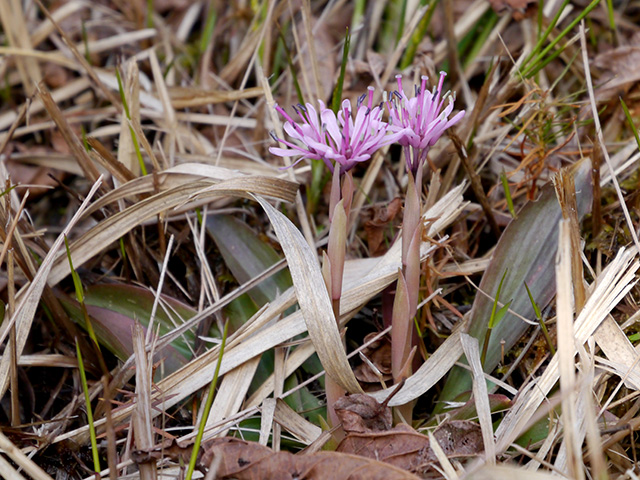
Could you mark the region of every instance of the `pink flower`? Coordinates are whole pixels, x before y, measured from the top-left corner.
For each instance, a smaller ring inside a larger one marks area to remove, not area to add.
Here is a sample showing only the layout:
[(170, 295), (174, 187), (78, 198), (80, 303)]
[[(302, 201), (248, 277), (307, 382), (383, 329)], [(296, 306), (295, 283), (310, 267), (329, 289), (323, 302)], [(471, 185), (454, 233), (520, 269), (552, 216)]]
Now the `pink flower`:
[[(434, 145), (447, 128), (457, 123), (464, 115), (466, 111), (460, 111), (453, 118), (448, 119), (454, 107), (454, 98), (448, 93), (442, 97), (442, 87), (446, 73), (441, 71), (438, 87), (432, 92), (427, 92), (426, 87), (427, 76), (422, 76), (421, 86), (416, 88), (415, 96), (409, 100), (402, 87), (402, 76), (397, 74), (398, 91), (394, 91), (387, 103), (390, 115), (390, 131), (401, 134), (398, 141), (404, 148), (407, 167), (415, 175), (419, 165), (426, 160), (429, 148)], [(449, 103), (442, 111), (443, 104), (448, 97)]]
[(383, 121), (381, 105), (373, 107), (373, 87), (369, 87), (368, 102), (364, 105), (365, 93), (358, 99), (355, 119), (353, 118), (350, 100), (344, 100), (337, 115), (320, 101), (320, 112), (319, 116), (312, 104), (307, 103), (306, 107), (299, 105), (293, 108), (301, 118), (303, 123), (297, 123), (277, 104), (276, 109), (286, 120), (284, 127), (285, 132), (299, 143), (295, 143), (273, 137), (290, 148), (270, 147), (269, 151), (276, 156), (300, 156), (296, 163), (304, 159), (322, 160), (333, 173), (335, 165), (340, 165), (340, 174), (350, 171), (357, 163), (368, 160), (374, 152), (383, 146), (396, 142), (400, 134), (387, 135), (389, 124)]

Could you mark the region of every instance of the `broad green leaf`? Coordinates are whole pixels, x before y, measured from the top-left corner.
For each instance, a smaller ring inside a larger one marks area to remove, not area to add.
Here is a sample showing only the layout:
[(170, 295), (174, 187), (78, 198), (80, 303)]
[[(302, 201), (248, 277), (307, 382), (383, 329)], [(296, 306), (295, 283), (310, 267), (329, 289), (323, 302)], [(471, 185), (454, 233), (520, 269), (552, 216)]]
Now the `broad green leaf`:
[[(213, 238), (228, 268), (240, 284), (250, 281), (282, 259), (275, 250), (244, 223), (234, 217), (226, 215), (209, 215), (206, 224), (207, 233)], [(248, 292), (250, 297), (260, 306), (272, 301), (281, 293), (290, 288), (292, 284), (289, 272), (285, 269), (264, 280)]]
[[(546, 308), (556, 293), (554, 264), (557, 247), (558, 223), (561, 218), (561, 212), (552, 184), (547, 184), (542, 190), (538, 200), (527, 203), (504, 231), (497, 245), (489, 266), (485, 272), (479, 287), (481, 291), (489, 293), (496, 292), (505, 270), (509, 268), (509, 278), (502, 288), (501, 297), (513, 299), (509, 311), (503, 320), (493, 328), (483, 368), (489, 373), (498, 365), (501, 355), (501, 341), (504, 340), (504, 348), (507, 353), (525, 332), (529, 325), (511, 312), (512, 311), (535, 322), (535, 313), (525, 287), (526, 282), (538, 308)], [(493, 299), (477, 292), (470, 315), (468, 333), (482, 342), (486, 334), (489, 320), (493, 306)], [(579, 216), (584, 216), (591, 206), (592, 192), (590, 177), (591, 162), (587, 159), (575, 165), (574, 170)], [(435, 411), (441, 411), (443, 402), (452, 400), (460, 393), (471, 389), (471, 377), (464, 369), (456, 367), (450, 373)]]
[[(120, 359), (124, 361), (133, 353), (132, 330), (135, 320), (139, 321), (146, 330), (154, 303), (154, 295), (151, 291), (132, 285), (104, 284), (91, 286), (85, 289), (85, 301), (98, 341)], [(196, 311), (177, 300), (163, 295), (162, 300), (167, 304), (172, 315), (173, 322), (161, 307), (157, 308), (154, 323), (154, 330), (158, 328), (161, 336), (175, 328), (173, 321), (178, 325), (195, 315)], [(158, 355), (156, 359), (164, 358), (166, 372), (173, 372), (186, 363), (191, 356), (189, 346), (193, 346), (195, 338), (193, 332), (188, 331)], [(59, 296), (60, 301), (72, 320), (84, 327), (84, 319), (79, 304), (67, 296)]]

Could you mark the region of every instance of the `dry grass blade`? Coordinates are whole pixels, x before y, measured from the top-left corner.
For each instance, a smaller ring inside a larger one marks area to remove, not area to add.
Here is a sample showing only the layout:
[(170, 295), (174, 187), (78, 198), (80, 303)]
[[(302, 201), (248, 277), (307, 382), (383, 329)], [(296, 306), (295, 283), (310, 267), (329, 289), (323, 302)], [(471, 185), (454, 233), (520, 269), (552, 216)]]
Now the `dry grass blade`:
[[(459, 359), (463, 352), (460, 340), (460, 328), (448, 337), (445, 341), (421, 366), (414, 374), (407, 379), (404, 386), (399, 393), (394, 396), (388, 404), (391, 406), (403, 405), (419, 397), (435, 385), (438, 381), (444, 377)], [(392, 392), (394, 388), (390, 388), (385, 390), (376, 392), (370, 395), (380, 402), (384, 401)]]
[(519, 480), (552, 480), (560, 478), (555, 474), (528, 471), (514, 466), (505, 465), (495, 466), (486, 466), (477, 471), (470, 474), (465, 478), (472, 480), (513, 480), (515, 477)]
[(573, 328), (573, 314), (574, 310), (572, 280), (572, 255), (579, 255), (572, 247), (570, 225), (569, 220), (564, 219), (560, 221), (559, 236), (559, 245), (556, 260), (557, 309), (558, 327), (558, 360), (559, 376), (562, 399), (562, 418), (564, 429), (564, 443), (566, 447), (568, 474), (571, 478), (579, 479), (584, 478), (584, 474), (579, 463), (581, 459), (581, 449), (578, 443), (580, 437), (578, 431), (576, 408), (575, 348), (575, 342)]
[[(53, 480), (50, 476), (28, 457), (17, 447), (0, 431), (0, 450), (12, 459), (11, 460), (28, 474), (30, 475), (33, 480)], [(16, 478), (21, 478), (23, 477), (17, 476)]]
[(334, 381), (347, 391), (351, 393), (361, 393), (362, 389), (355, 377), (347, 359), (334, 315), (332, 306), (315, 253), (310, 248), (297, 228), (282, 214), (260, 197), (255, 197), (266, 212), (280, 242), (286, 257), (291, 274), (297, 299), (303, 314), (308, 331), (317, 353), (326, 372)]
[(2, 471), (4, 476), (3, 478), (6, 480), (26, 480), (13, 466), (9, 461), (4, 458), (5, 457), (0, 456), (0, 471)]
[[(210, 429), (215, 424), (238, 413), (252, 381), (260, 360), (260, 355), (249, 360), (225, 374), (221, 382), (205, 426), (206, 429)], [(221, 437), (226, 435), (229, 430), (221, 430), (215, 435)], [(199, 419), (203, 413), (200, 412)]]
[[(29, 50), (32, 46), (22, 6), (18, 0), (3, 1), (0, 7), (0, 19), (2, 22), (4, 33), (10, 45)], [(36, 85), (40, 82), (42, 75), (37, 61), (33, 58), (18, 56), (16, 62), (23, 86), (28, 96), (33, 94)]]
[(274, 416), (274, 420), (286, 430), (305, 444), (308, 445), (318, 439), (323, 432), (321, 428), (307, 421), (282, 400), (279, 397), (276, 401)]
[(473, 396), (482, 432), (486, 462), (491, 465), (495, 465), (495, 443), (487, 386), (480, 359), (479, 341), (467, 334), (462, 334), (460, 340), (466, 357), (472, 369), (473, 375)]
[[(133, 430), (134, 434), (136, 449), (145, 451), (154, 448), (154, 437), (153, 433), (151, 393), (152, 389), (151, 382), (152, 377), (151, 366), (148, 355), (145, 350), (145, 335), (143, 330), (139, 323), (136, 322), (133, 333), (133, 342), (136, 361), (136, 407), (132, 415)], [(145, 462), (139, 466), (141, 480), (152, 480), (156, 478), (157, 472), (155, 462)]]
[[(87, 197), (66, 227), (53, 244), (40, 266), (32, 282), (20, 292), (18, 305), (15, 313), (0, 336), (0, 344), (4, 341), (12, 325), (16, 325), (16, 358), (19, 358), (26, 344), (36, 309), (39, 305), (41, 296), (50, 275), (54, 268), (55, 258), (64, 240), (84, 212), (93, 196), (101, 184), (101, 177), (93, 186)], [(10, 348), (6, 348), (0, 360), (0, 397), (5, 393), (9, 380), (9, 374), (12, 355)]]
[(87, 179), (92, 182), (96, 182), (100, 174), (91, 159), (88, 153), (72, 130), (62, 112), (47, 89), (43, 85), (39, 85), (40, 98), (44, 106), (51, 117), (58, 127), (65, 141), (68, 145)]
[[(92, 204), (86, 214), (90, 214), (106, 206), (126, 198), (133, 198), (137, 195), (162, 192), (191, 184), (198, 181), (211, 180), (210, 184), (202, 184), (201, 189), (203, 190), (215, 182), (236, 179), (244, 180), (248, 184), (260, 185), (265, 189), (263, 194), (290, 203), (295, 196), (298, 187), (297, 183), (275, 178), (256, 175), (245, 175), (237, 171), (217, 166), (192, 163), (183, 163), (152, 175), (136, 178), (111, 191)], [(199, 192), (197, 190), (188, 195), (186, 198)]]
[(591, 76), (588, 55), (585, 29), (583, 20), (580, 26), (580, 38), (583, 60), (585, 71), (585, 76), (595, 128), (605, 161), (609, 170), (618, 199), (632, 238), (639, 253), (640, 251), (640, 241), (632, 221), (618, 181), (608, 152), (606, 148), (598, 113)]
[[(635, 273), (640, 266), (633, 251), (620, 249), (617, 255), (597, 279), (595, 288), (575, 322), (574, 329), (575, 343), (584, 344), (610, 312), (614, 308), (636, 283)], [(497, 442), (497, 453), (505, 451), (509, 446), (524, 430), (529, 421), (545, 399), (548, 393), (558, 380), (558, 359), (556, 355), (551, 361), (541, 377), (526, 392), (520, 394), (515, 404), (503, 420), (496, 432)]]
[(134, 146), (134, 142), (138, 141), (133, 135), (131, 123), (133, 119), (139, 119), (140, 109), (139, 90), (140, 90), (138, 77), (139, 73), (136, 59), (132, 59), (127, 62), (126, 69), (126, 75), (124, 79), (122, 93), (128, 107), (127, 114), (122, 114), (120, 120), (120, 131), (118, 141), (117, 160), (137, 177), (141, 172), (141, 166), (136, 156), (136, 149), (140, 146)]
[[(207, 203), (212, 199), (229, 196), (247, 197), (252, 193), (275, 197), (286, 201), (291, 198), (292, 193), (289, 182), (263, 177), (258, 179), (249, 177), (236, 178), (213, 184), (209, 181), (193, 181), (193, 177), (182, 178), (180, 185), (147, 198), (136, 203), (123, 211), (109, 217), (94, 227), (79, 238), (70, 246), (74, 266), (78, 267), (114, 241), (145, 221), (156, 216), (160, 213), (185, 204), (194, 196), (198, 197), (196, 201)], [(49, 284), (54, 285), (71, 272), (65, 255), (61, 255), (56, 260), (49, 277)]]

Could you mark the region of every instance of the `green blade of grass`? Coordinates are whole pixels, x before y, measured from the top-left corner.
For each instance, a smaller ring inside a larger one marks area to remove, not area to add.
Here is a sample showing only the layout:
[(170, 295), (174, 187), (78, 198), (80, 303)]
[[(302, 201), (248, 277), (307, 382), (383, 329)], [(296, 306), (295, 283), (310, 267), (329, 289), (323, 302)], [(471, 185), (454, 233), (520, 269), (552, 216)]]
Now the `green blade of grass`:
[(505, 270), (500, 281), (495, 295), (491, 312), (488, 323), (487, 331), (484, 339), (481, 357), (481, 363), (484, 363), (491, 335), (493, 329), (504, 317), (511, 303), (511, 301), (499, 309), (498, 308), (499, 297), (506, 277), (509, 269), (505, 269)]
[(526, 282), (524, 284), (535, 314), (537, 318), (546, 341), (550, 351), (555, 356), (555, 349), (552, 342), (546, 325), (542, 317), (541, 312), (531, 293), (531, 292)]
[[(440, 0), (431, 0), (429, 7), (420, 21), (418, 25), (413, 33), (401, 60), (400, 65), (400, 69), (403, 70), (411, 65), (415, 56), (419, 44), (425, 37), (436, 7)], [(421, 5), (423, 6), (427, 3), (426, 0), (421, 0)]]
[[(538, 35), (538, 41), (534, 47), (524, 60), (521, 68), (524, 69), (525, 67), (538, 53), (551, 32), (555, 27), (567, 5), (569, 4), (570, 0), (564, 0), (562, 4), (544, 32)], [(543, 9), (541, 5), (539, 5), (539, 28), (541, 29), (542, 25)], [(541, 3), (544, 0), (540, 0)]]
[(406, 14), (407, 5), (408, 1), (406, 0), (402, 0), (400, 14), (398, 17), (398, 26), (396, 34), (395, 45), (398, 45), (404, 33), (404, 22)]
[(204, 429), (214, 400), (215, 392), (227, 338), (228, 326), (228, 322), (226, 322), (224, 327), (216, 366), (212, 380), (209, 389), (205, 405), (199, 427), (193, 447), (187, 472), (185, 476), (186, 480), (191, 480), (194, 471), (204, 432)]
[(89, 392), (81, 351), (77, 339), (76, 340), (76, 350), (81, 381), (84, 393), (88, 424), (90, 433), (91, 447), (94, 466), (94, 472), (101, 472), (97, 443), (97, 440)]
[(626, 104), (622, 98), (623, 97), (619, 97), (621, 104), (628, 122), (634, 134), (638, 147), (639, 151), (640, 149), (640, 137), (638, 133), (638, 130), (634, 123), (629, 110)]
[[(551, 43), (543, 50), (538, 54), (529, 66), (523, 73), (524, 77), (528, 78), (541, 68), (540, 65), (544, 60), (549, 51), (555, 48), (559, 41), (564, 38), (567, 34), (599, 4), (601, 0), (593, 0)], [(543, 42), (546, 38), (546, 35), (545, 38), (541, 39)]]
[[(138, 140), (133, 126), (129, 123), (129, 128), (133, 141), (134, 146), (136, 153), (137, 158), (141, 169), (142, 174), (146, 176), (147, 172), (141, 152)], [(125, 94), (122, 80), (118, 68), (116, 68), (115, 71), (117, 81), (120, 95), (124, 111), (127, 119), (131, 122), (130, 110), (129, 109)]]
[(496, 313), (500, 295), (508, 270), (506, 268), (499, 283), (497, 291), (494, 299), (491, 313), (488, 326), (491, 330), (497, 323), (495, 319), (496, 319)]
[(333, 92), (332, 101), (332, 108), (333, 112), (337, 114), (341, 104), (344, 80), (350, 47), (351, 35), (347, 26), (346, 33), (344, 44), (339, 77)]
[(511, 194), (508, 182), (506, 175), (503, 170), (500, 175), (500, 179), (502, 184), (508, 209), (513, 219), (517, 218), (514, 208), (513, 200)]
[(206, 20), (198, 46), (199, 54), (202, 55), (206, 51), (207, 47), (211, 41), (217, 20), (217, 10), (215, 6), (214, 2), (209, 2), (209, 9)]

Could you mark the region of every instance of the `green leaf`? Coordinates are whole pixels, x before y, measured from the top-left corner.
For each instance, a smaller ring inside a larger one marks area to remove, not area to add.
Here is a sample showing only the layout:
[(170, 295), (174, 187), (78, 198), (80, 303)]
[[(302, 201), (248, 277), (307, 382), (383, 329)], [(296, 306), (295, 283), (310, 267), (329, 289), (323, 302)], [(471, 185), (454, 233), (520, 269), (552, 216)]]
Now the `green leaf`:
[[(112, 284), (92, 285), (85, 289), (84, 299), (98, 342), (124, 362), (133, 352), (132, 329), (136, 319), (147, 329), (154, 302), (154, 294), (148, 290), (131, 285)], [(158, 354), (157, 359), (164, 359), (166, 372), (173, 372), (185, 364), (192, 354), (189, 347), (193, 345), (196, 335), (188, 330), (183, 336), (176, 340), (168, 347)], [(167, 303), (175, 321), (182, 322), (194, 316), (197, 311), (174, 299), (163, 295), (162, 300)], [(73, 321), (85, 328), (85, 320), (78, 302), (63, 294), (59, 294), (58, 297), (63, 307)], [(158, 328), (161, 336), (175, 328), (171, 319), (162, 308), (158, 307), (154, 321), (154, 330)]]
[(492, 329), (499, 324), (506, 314), (512, 302), (512, 300), (499, 309), (495, 316), (493, 320), (493, 323), (491, 327)]
[[(226, 215), (209, 215), (206, 221), (206, 228), (207, 232), (215, 242), (227, 266), (239, 284), (250, 281), (281, 260), (280, 256), (266, 241), (257, 236), (255, 232), (244, 223), (234, 217)], [(286, 269), (276, 273), (262, 281), (248, 292), (249, 296), (254, 300), (259, 307), (274, 300), (278, 295), (292, 286), (291, 278), (289, 273)]]
[[(555, 256), (557, 248), (558, 223), (562, 215), (552, 184), (547, 184), (543, 188), (537, 201), (528, 202), (506, 228), (497, 245), (489, 266), (485, 272), (479, 287), (482, 292), (495, 292), (506, 269), (510, 271), (509, 282), (504, 285), (501, 293), (504, 297), (514, 299), (509, 309), (526, 318), (533, 320), (535, 313), (525, 287), (526, 282), (539, 307), (544, 308), (555, 296)], [(499, 363), (501, 356), (501, 343), (503, 339), (505, 351), (509, 351), (530, 325), (508, 311), (504, 319), (493, 328), (483, 368), (490, 373)], [(485, 337), (494, 301), (479, 292), (475, 298), (469, 320), (468, 333), (481, 341)], [(584, 160), (574, 166), (579, 217), (584, 216), (591, 206), (592, 193), (590, 177), (591, 164), (589, 160)], [(450, 401), (471, 388), (471, 377), (464, 369), (456, 367), (449, 375), (435, 411), (442, 411), (443, 401)]]
[(493, 303), (490, 318), (489, 316), (488, 328), (491, 329), (498, 323), (495, 319), (496, 315), (497, 306), (499, 301), (500, 293), (501, 293), (504, 281), (509, 270), (506, 268), (503, 274), (497, 289)]

